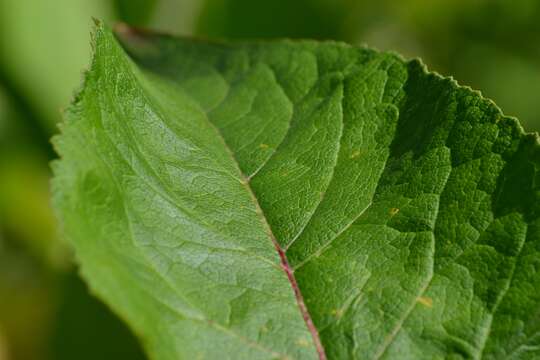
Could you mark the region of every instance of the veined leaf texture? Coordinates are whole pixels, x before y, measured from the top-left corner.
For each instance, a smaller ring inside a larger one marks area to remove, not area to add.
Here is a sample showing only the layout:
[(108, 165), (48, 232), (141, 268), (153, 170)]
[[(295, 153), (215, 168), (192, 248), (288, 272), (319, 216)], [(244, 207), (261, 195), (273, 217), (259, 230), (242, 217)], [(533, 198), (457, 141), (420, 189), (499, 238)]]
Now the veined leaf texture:
[(151, 359), (531, 359), (540, 357), (540, 306), (539, 149), (537, 135), (525, 134), (516, 120), (503, 115), (495, 105), (475, 92), (427, 70), (418, 60), (406, 61), (395, 55), (340, 43), (290, 40), (243, 43), (216, 43), (147, 33), (123, 27), (115, 34), (100, 24), (95, 31), (95, 54), (82, 88), (66, 114), (61, 134), (53, 140), (62, 159), (54, 163), (54, 202), (66, 236), (74, 245), (81, 269), (91, 288), (128, 322), (141, 339)]

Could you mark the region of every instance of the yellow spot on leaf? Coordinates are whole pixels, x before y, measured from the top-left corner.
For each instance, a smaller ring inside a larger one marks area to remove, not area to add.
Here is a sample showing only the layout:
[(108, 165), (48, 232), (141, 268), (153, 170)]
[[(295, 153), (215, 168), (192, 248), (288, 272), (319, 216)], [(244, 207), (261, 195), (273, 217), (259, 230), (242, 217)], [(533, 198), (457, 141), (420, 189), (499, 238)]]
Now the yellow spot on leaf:
[(307, 347), (311, 344), (304, 338), (299, 338), (298, 340), (297, 338), (296, 344), (302, 347)]
[(433, 306), (433, 302), (432, 298), (428, 297), (420, 297), (416, 300), (418, 300), (418, 302), (427, 307), (430, 308)]
[(391, 208), (390, 211), (390, 215), (393, 216), (397, 214), (400, 210), (399, 208)]
[(357, 158), (361, 154), (359, 150), (355, 150), (350, 156), (351, 159)]
[(262, 143), (258, 146), (262, 149), (268, 149), (269, 147), (269, 145), (267, 144)]

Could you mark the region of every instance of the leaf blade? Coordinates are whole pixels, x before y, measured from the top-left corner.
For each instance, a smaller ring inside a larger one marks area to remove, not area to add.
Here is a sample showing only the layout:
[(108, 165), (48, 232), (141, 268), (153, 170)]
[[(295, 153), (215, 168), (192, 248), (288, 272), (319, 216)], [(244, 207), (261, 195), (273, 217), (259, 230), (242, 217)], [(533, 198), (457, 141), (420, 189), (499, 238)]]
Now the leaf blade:
[[(193, 237), (226, 247), (241, 242), (241, 251), (251, 252), (250, 270), (242, 266), (246, 258), (217, 256), (208, 270), (218, 279), (231, 271), (223, 262), (242, 269), (234, 275), (269, 265), (249, 281), (265, 284), (266, 296), (278, 294), (275, 304), (287, 303), (281, 325), (265, 339), (260, 334), (266, 325), (251, 326), (247, 318), (269, 317), (268, 299), (251, 298), (232, 307), (239, 314), (248, 310), (240, 333), (246, 347), (259, 350), (267, 356), (315, 357), (315, 347), (282, 270), (271, 238), (285, 250), (305, 303), (329, 358), (431, 358), (440, 356), (493, 357), (516, 353), (534, 356), (537, 327), (523, 309), (538, 309), (540, 300), (530, 288), (540, 280), (532, 269), (537, 261), (538, 192), (535, 183), (539, 151), (536, 137), (525, 134), (514, 119), (505, 118), (493, 104), (450, 80), (427, 72), (418, 61), (406, 62), (396, 56), (336, 43), (296, 42), (288, 41), (231, 45), (205, 43), (131, 31), (118, 34), (130, 58), (117, 47), (115, 56), (101, 64), (102, 78), (117, 77), (117, 83), (97, 85), (84, 108), (95, 110), (93, 114), (73, 114), (73, 119), (109, 116), (109, 121), (89, 149), (116, 148), (126, 164), (116, 166), (107, 181), (122, 179), (114, 204), (129, 201), (122, 218), (131, 219), (131, 238), (164, 247), (163, 252), (129, 253), (140, 261), (130, 265), (130, 271), (115, 270), (129, 283), (146, 277), (144, 266), (159, 266), (149, 272), (170, 274), (164, 259), (174, 253), (176, 262), (187, 262), (186, 255), (209, 256), (207, 252), (190, 249), (174, 250), (178, 241)], [(235, 323), (220, 310), (237, 301), (224, 290), (203, 289), (196, 298), (184, 278), (191, 271), (185, 267), (177, 273), (171, 286), (166, 279), (157, 280), (176, 290), (164, 297), (169, 308), (188, 312), (207, 302), (194, 316), (203, 316), (225, 333)], [(66, 198), (57, 201), (67, 224), (81, 222), (81, 210), (100, 203), (89, 190), (103, 182), (99, 173), (92, 173), (91, 185), (73, 189), (72, 180), (85, 174), (75, 159), (88, 157), (81, 153), (62, 160), (64, 170), (57, 170), (57, 193)], [(194, 356), (204, 350), (187, 346), (198, 341), (172, 325), (164, 334), (183, 334), (182, 351), (175, 342), (159, 345), (170, 353), (155, 353), (155, 357)], [(59, 148), (64, 157), (77, 153), (82, 134), (97, 132), (96, 124), (61, 135), (72, 145)], [(73, 227), (66, 232), (76, 237), (83, 266), (90, 267), (92, 245), (82, 248), (86, 236)], [(149, 225), (177, 211), (199, 219), (198, 228), (178, 215), (168, 220), (168, 231)], [(240, 352), (214, 334), (219, 353), (250, 358), (255, 354)], [(149, 339), (160, 331), (149, 328), (134, 311), (127, 318)], [(97, 289), (112, 281), (95, 268), (86, 273)], [(116, 286), (110, 285), (101, 294), (112, 303), (130, 304), (130, 299), (110, 296)], [(64, 206), (72, 195), (86, 192), (81, 208)], [(207, 179), (209, 171), (220, 180), (205, 182), (192, 175), (201, 171)], [(512, 326), (514, 336), (501, 336), (504, 328), (494, 318)], [(93, 214), (84, 220), (106, 225), (107, 221)], [(145, 199), (154, 192), (165, 198), (155, 203)], [(117, 230), (119, 244), (129, 229)], [(267, 272), (276, 270), (276, 277), (266, 283)], [(253, 132), (255, 128), (268, 124), (270, 131)], [(136, 311), (149, 311), (143, 300)], [(127, 68), (115, 70), (116, 62), (124, 62)], [(129, 187), (145, 178), (144, 186)], [(207, 352), (201, 355), (212, 358), (219, 354)], [(87, 224), (87, 235), (97, 231)], [(163, 322), (158, 313), (148, 316)], [(117, 46), (111, 36), (107, 46)], [(113, 119), (127, 119), (128, 125)]]
[[(273, 358), (293, 354), (299, 358), (314, 350), (278, 256), (259, 219), (253, 203), (245, 189), (241, 176), (197, 106), (178, 89), (169, 84), (147, 82), (136, 72), (110, 34), (98, 29), (95, 61), (77, 105), (63, 130), (65, 135), (56, 144), (64, 156), (55, 180), (67, 198), (55, 200), (64, 215), (64, 226), (74, 241), (84, 274), (96, 291), (115, 305), (122, 315), (132, 320), (137, 333), (142, 333), (149, 352), (158, 358), (176, 358), (180, 356), (217, 357), (223, 352), (249, 358)], [(174, 127), (167, 109), (179, 110), (179, 102), (194, 123)], [(176, 187), (167, 174), (183, 177), (186, 181), (183, 188)], [(75, 179), (69, 176), (69, 166), (77, 166), (81, 176)], [(184, 144), (167, 148), (181, 131)], [(218, 186), (226, 190), (214, 195), (206, 191)], [(207, 337), (214, 340), (216, 347), (205, 346)], [(165, 89), (174, 95), (175, 105), (169, 96), (160, 92)], [(153, 138), (145, 137), (150, 129), (159, 135)], [(84, 112), (84, 121), (78, 121), (76, 112)], [(156, 213), (166, 210), (167, 215), (158, 220)], [(288, 328), (287, 337), (279, 334), (281, 328)], [(246, 309), (244, 302), (261, 304)], [(142, 139), (138, 144), (132, 140), (137, 134)], [(88, 234), (101, 241), (94, 245)], [(213, 212), (208, 207), (209, 201), (216, 208)], [(69, 141), (70, 135), (76, 136), (78, 141)], [(205, 216), (198, 215), (204, 205)], [(169, 123), (154, 123), (157, 118)], [(93, 147), (101, 149), (92, 156)], [(88, 159), (82, 165), (77, 158)], [(250, 230), (242, 235), (242, 226)], [(193, 238), (193, 231), (199, 232), (198, 238)], [(93, 229), (93, 224), (100, 224), (101, 228)], [(119, 115), (124, 121), (114, 121)], [(186, 239), (177, 244), (178, 237)], [(109, 277), (108, 268), (115, 276)]]

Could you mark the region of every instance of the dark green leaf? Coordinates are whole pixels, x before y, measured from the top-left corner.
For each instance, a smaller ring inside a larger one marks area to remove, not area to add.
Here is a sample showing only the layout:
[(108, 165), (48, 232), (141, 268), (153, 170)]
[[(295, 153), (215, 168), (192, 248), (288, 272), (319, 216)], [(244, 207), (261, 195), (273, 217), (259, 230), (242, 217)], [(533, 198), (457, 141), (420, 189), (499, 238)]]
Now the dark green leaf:
[(348, 0), (260, 0), (256, 1), (246, 0), (208, 0), (204, 2), (198, 22), (198, 32), (207, 36), (233, 38), (262, 38), (285, 37), (327, 39), (344, 38), (344, 21), (353, 6), (354, 1)]
[(115, 5), (118, 18), (127, 23), (131, 25), (136, 25), (141, 26), (147, 24), (150, 19), (157, 4), (158, 0), (115, 0)]

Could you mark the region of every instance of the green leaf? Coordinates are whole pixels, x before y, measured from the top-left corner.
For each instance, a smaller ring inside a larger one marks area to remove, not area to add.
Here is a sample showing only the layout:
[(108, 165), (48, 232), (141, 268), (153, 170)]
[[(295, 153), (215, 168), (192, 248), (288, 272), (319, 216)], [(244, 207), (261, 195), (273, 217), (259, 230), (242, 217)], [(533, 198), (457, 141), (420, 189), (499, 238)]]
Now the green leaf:
[(418, 60), (407, 62), (397, 56), (335, 42), (291, 41), (221, 44), (142, 33), (124, 27), (118, 34), (120, 42), (105, 28), (97, 26), (93, 64), (55, 142), (62, 159), (55, 163), (54, 199), (65, 233), (74, 245), (85, 276), (93, 289), (130, 323), (154, 359), (203, 358), (324, 358), (334, 359), (533, 358), (540, 356), (540, 245), (538, 172), (540, 157), (537, 135), (525, 134), (515, 119), (505, 117), (494, 104), (451, 80), (428, 72)]

